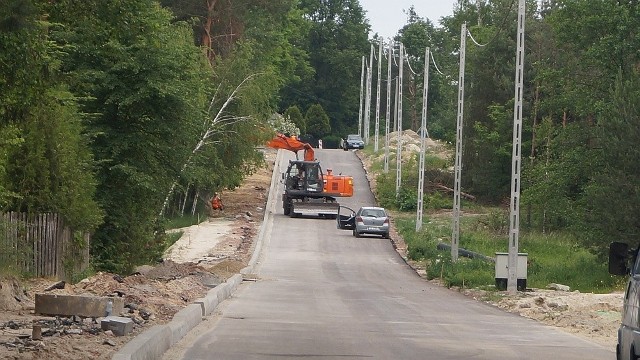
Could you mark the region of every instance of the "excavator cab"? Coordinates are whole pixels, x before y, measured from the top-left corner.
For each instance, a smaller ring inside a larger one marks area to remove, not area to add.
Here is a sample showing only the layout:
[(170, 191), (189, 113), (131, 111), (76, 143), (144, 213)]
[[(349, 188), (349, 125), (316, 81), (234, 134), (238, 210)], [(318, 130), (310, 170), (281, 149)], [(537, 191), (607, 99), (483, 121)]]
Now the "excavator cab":
[(288, 169), (283, 175), (286, 189), (290, 191), (302, 193), (321, 193), (323, 190), (323, 175), (319, 163), (306, 161), (290, 161)]

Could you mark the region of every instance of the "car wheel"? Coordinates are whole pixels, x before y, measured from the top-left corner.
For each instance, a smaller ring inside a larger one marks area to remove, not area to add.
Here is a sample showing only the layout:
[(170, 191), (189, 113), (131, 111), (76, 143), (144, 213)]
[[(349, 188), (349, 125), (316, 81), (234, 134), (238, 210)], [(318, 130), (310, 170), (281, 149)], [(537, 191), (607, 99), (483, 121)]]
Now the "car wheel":
[(386, 239), (390, 239), (389, 233), (385, 233), (381, 236)]
[(357, 232), (354, 228), (353, 232), (353, 236), (356, 236), (354, 237), (359, 238), (361, 236), (359, 232)]

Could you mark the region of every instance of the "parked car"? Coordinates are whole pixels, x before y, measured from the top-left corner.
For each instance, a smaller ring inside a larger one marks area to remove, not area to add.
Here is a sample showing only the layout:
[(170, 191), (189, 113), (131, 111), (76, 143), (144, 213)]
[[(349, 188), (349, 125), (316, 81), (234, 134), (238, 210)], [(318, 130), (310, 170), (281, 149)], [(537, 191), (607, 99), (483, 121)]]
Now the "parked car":
[(351, 134), (347, 136), (347, 138), (341, 143), (343, 144), (342, 148), (346, 151), (350, 149), (363, 149), (365, 144), (361, 136), (357, 134)]
[(364, 234), (373, 234), (380, 235), (384, 238), (389, 238), (389, 217), (384, 208), (380, 207), (361, 207), (357, 212), (345, 206), (340, 206), (338, 211), (337, 222), (337, 227), (340, 229), (352, 230), (353, 236), (358, 237)]

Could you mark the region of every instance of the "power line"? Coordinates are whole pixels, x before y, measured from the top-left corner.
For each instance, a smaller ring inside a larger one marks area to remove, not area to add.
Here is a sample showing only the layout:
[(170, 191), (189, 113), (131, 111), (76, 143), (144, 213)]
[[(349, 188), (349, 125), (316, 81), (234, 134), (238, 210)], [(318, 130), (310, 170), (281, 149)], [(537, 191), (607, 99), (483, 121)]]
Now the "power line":
[(468, 30), (467, 29), (467, 33), (471, 39), (476, 45), (480, 47), (484, 47), (492, 43), (498, 36), (504, 28), (507, 20), (512, 10), (516, 0), (512, 0), (508, 10), (505, 14), (499, 28), (492, 38), (486, 43), (484, 44), (479, 44), (473, 37), (470, 31)]

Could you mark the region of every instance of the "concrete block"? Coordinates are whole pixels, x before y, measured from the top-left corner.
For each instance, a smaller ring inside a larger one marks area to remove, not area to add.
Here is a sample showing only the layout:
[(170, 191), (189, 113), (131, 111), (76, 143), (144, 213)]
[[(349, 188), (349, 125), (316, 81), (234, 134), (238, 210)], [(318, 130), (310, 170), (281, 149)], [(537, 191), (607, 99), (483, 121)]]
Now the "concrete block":
[(225, 282), (226, 283), (221, 284), (214, 289), (218, 289), (217, 295), (218, 297), (218, 302), (220, 303), (227, 299), (230, 295), (229, 286), (229, 284)]
[(163, 355), (171, 346), (171, 329), (166, 325), (157, 325), (145, 331), (131, 340), (112, 356), (112, 360), (150, 360), (161, 359)]
[(104, 297), (77, 295), (38, 294), (35, 294), (35, 312), (38, 314), (54, 316), (73, 316), (73, 315), (85, 317), (103, 317), (107, 315), (106, 313), (108, 302), (112, 301), (112, 315), (118, 315), (122, 313), (124, 308), (124, 302), (123, 298), (115, 297)]
[(220, 291), (221, 287), (221, 285), (219, 285), (214, 288), (208, 291), (206, 297), (215, 297), (217, 300), (218, 296), (218, 292)]
[(170, 327), (172, 335), (171, 345), (175, 344), (191, 330), (202, 321), (202, 309), (200, 305), (196, 304), (192, 304), (187, 306), (175, 314), (168, 326)]
[(241, 274), (236, 274), (227, 280), (230, 286), (230, 293), (236, 292), (235, 291), (242, 282), (243, 277), (242, 276)]
[(197, 299), (193, 303), (201, 306), (202, 310), (202, 316), (207, 316), (211, 314), (214, 310), (218, 304), (217, 294), (213, 295), (215, 296), (207, 296), (203, 298)]
[(115, 335), (119, 336), (123, 336), (128, 334), (133, 331), (133, 323), (132, 319), (124, 317), (114, 316), (109, 316), (101, 319), (101, 329), (106, 331), (111, 330)]
[(251, 265), (245, 267), (240, 270), (240, 274), (244, 275), (248, 275), (253, 273), (253, 266)]
[(202, 317), (207, 315), (207, 302), (205, 298), (200, 298), (193, 301), (195, 302), (192, 303), (199, 305), (201, 308)]

